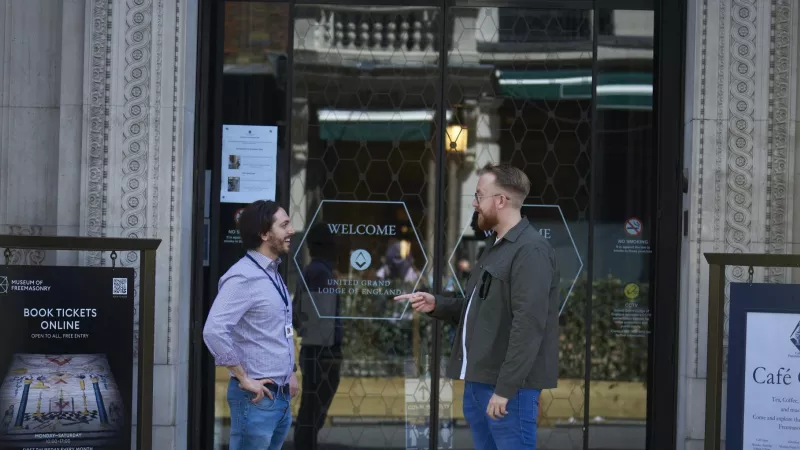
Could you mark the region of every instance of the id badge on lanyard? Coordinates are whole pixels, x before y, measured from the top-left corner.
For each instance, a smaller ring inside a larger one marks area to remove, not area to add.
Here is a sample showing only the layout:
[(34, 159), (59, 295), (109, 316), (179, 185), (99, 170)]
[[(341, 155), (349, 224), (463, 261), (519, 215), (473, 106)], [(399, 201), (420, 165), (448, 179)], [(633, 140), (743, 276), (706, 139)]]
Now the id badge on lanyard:
[(286, 312), (285, 329), (285, 334), (286, 338), (291, 338), (293, 335), (293, 328), (290, 310), (289, 312), (288, 307)]
[(288, 300), (288, 293), (284, 284), (283, 288), (281, 288), (267, 271), (267, 270), (260, 266), (250, 255), (246, 255), (251, 261), (265, 273), (270, 281), (278, 292), (286, 308), (285, 327), (284, 325), (285, 337), (288, 339), (294, 335), (293, 330), (290, 308)]

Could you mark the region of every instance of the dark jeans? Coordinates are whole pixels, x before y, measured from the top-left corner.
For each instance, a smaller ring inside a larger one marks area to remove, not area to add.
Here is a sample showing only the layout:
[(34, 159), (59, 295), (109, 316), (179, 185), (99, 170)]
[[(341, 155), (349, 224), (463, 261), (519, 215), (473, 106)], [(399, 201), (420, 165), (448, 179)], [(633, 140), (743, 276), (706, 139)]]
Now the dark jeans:
[(327, 413), (338, 387), (340, 380), (340, 372), (342, 355), (340, 347), (301, 346), (300, 363), (302, 374), (302, 388), (301, 403), (295, 424), (294, 439), (294, 448), (300, 450), (316, 450), (318, 446), (317, 440), (319, 431), (323, 426), (326, 419)]

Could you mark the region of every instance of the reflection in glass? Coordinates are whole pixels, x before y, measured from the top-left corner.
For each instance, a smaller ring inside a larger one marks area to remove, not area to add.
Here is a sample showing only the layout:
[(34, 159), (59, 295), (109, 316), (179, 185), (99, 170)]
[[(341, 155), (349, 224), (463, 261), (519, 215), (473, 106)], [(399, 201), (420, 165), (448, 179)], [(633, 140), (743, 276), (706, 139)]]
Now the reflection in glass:
[[(227, 1), (225, 5), (224, 46), (224, 59), (222, 71), (221, 124), (236, 125), (277, 126), (278, 138), (278, 155), (285, 153), (286, 77), (286, 63), (289, 50), (289, 4), (275, 3), (239, 2)], [(230, 375), (225, 367), (217, 367), (215, 371), (214, 402), (215, 427), (214, 432), (214, 449), (228, 449), (230, 433), (230, 412), (226, 396)], [(220, 276), (244, 254), (240, 244), (222, 239), (216, 261)], [(230, 203), (220, 203), (220, 230), (236, 229), (236, 218), (244, 204)], [(221, 162), (225, 169), (236, 169), (246, 164), (238, 158), (225, 157)], [(236, 177), (221, 180), (230, 191), (244, 187)], [(284, 175), (278, 170), (277, 186), (281, 186)], [(216, 296), (216, 288), (209, 292), (212, 299)], [(209, 158), (213, 160), (213, 152), (209, 150)], [(216, 287), (216, 280), (209, 285)], [(209, 161), (209, 168), (214, 165)]]
[(292, 255), (293, 270), (288, 282), (295, 287), (303, 395), (295, 405), (295, 428), (284, 448), (425, 448), (429, 439), (431, 321), (391, 300), (397, 294), (410, 292), (416, 287), (430, 290), (434, 232), (429, 218), (435, 217), (435, 184), (428, 183), (428, 175), (435, 170), (436, 120), (439, 52), (438, 11), (437, 7), (305, 5), (295, 7), (293, 73), (291, 214), (294, 227), (299, 231)]
[(651, 280), (651, 232), (655, 219), (654, 184), (656, 161), (652, 105), (653, 93), (653, 11), (608, 10), (602, 12), (611, 18), (611, 26), (601, 31), (598, 42), (598, 66), (595, 165), (595, 185), (597, 190), (594, 235), (592, 325), (591, 341), (593, 354), (590, 411), (590, 448), (644, 449), (646, 444), (646, 422), (648, 343), (650, 328), (650, 313), (653, 296), (649, 291)]
[[(284, 126), (289, 12), (288, 4), (226, 2), (223, 122), (280, 125), (281, 151), (291, 151), (289, 207), (296, 238), (286, 263), (295, 306), (296, 342), (303, 394), (293, 402), (294, 427), (284, 448), (425, 448), (431, 432), (437, 432), (441, 449), (474, 448), (462, 409), (463, 381), (440, 380), (439, 429), (430, 431), (431, 364), (443, 364), (449, 356), (456, 329), (443, 324), (441, 361), (431, 360), (432, 321), (390, 301), (393, 290), (432, 289), (434, 265), (441, 265), (444, 291), (459, 292), (484, 247), (484, 234), (475, 228), (471, 203), (477, 181), (475, 170), (489, 162), (507, 162), (523, 169), (533, 183), (524, 213), (557, 250), (562, 276), (560, 379), (558, 388), (541, 393), (537, 449), (582, 448), (584, 424), (589, 426), (590, 448), (643, 448), (646, 413), (647, 340), (650, 308), (649, 231), (654, 220), (650, 181), (654, 173), (652, 98), (653, 13), (645, 11), (455, 7), (446, 12), (452, 33), (444, 37), (439, 25), (441, 11), (434, 7), (305, 5), (295, 7), (291, 131)], [(226, 371), (218, 371), (216, 448), (227, 448)], [(443, 129), (445, 223), (437, 223), (436, 133)], [(366, 224), (396, 227), (391, 236), (362, 239), (354, 227)], [(592, 346), (590, 424), (585, 424), (586, 345)], [(586, 336), (587, 274), (589, 263), (594, 268), (591, 335)], [(444, 260), (435, 261), (435, 230), (444, 227)], [(593, 33), (598, 24), (597, 91), (593, 91)], [(596, 227), (589, 229), (590, 182), (594, 186)], [(341, 285), (342, 280), (372, 283), (366, 292)], [(447, 50), (446, 73), (438, 72), (442, 46)], [(587, 261), (589, 234), (594, 233), (594, 259)], [(445, 105), (436, 104), (443, 76)], [(590, 155), (597, 169), (590, 178)], [(291, 132), (291, 149), (282, 143)]]
[[(444, 288), (459, 293), (483, 248), (486, 235), (474, 226), (472, 201), (477, 181), (476, 170), (489, 162), (509, 163), (523, 169), (533, 184), (523, 213), (556, 249), (561, 267), (563, 295), (559, 387), (543, 392), (540, 401), (537, 448), (580, 448), (582, 444), (586, 336), (584, 331), (585, 285), (584, 258), (588, 251), (589, 155), (592, 90), (592, 14), (586, 10), (548, 10), (505, 8), (454, 8), (449, 13), (454, 35), (446, 72), (448, 124), (458, 126), (466, 136), (466, 150), (447, 152), (446, 205), (446, 244), (449, 270), (445, 272)], [(469, 433), (457, 432), (466, 428), (462, 411), (463, 380), (445, 380), (451, 387), (457, 440), (453, 448), (464, 449), (474, 448)], [(443, 340), (443, 358), (449, 357), (456, 329), (445, 324)]]

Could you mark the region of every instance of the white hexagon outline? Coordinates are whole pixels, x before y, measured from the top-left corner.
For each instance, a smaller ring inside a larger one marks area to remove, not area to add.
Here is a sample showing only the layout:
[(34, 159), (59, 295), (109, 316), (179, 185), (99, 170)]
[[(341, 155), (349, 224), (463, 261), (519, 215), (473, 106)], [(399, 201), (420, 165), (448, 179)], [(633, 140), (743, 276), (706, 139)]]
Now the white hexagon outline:
[[(569, 227), (563, 214), (563, 212), (559, 205), (533, 204), (525, 204), (521, 207), (539, 207), (556, 208), (560, 215), (567, 231), (569, 237), (579, 261), (579, 266), (566, 297), (559, 311), (559, 316), (561, 315), (571, 295), (575, 285), (582, 271), (584, 264), (579, 251), (575, 243)], [(465, 295), (460, 282), (456, 276), (456, 271), (452, 264), (453, 258), (467, 230), (471, 228), (469, 223), (464, 228), (456, 243), (452, 252), (448, 258), (447, 263), (452, 275), (455, 277), (455, 282), (462, 296)]]
[[(414, 285), (412, 292), (416, 292), (420, 282), (424, 276), (429, 263), (425, 250), (406, 205), (404, 201), (374, 201), (352, 200), (322, 200), (309, 223), (313, 226), (320, 211), (325, 203), (353, 203), (376, 204), (389, 204), (402, 205), (420, 247), (420, 250), (425, 261), (418, 278)], [(308, 226), (303, 236), (293, 257), (296, 266), (300, 277), (319, 318), (324, 319), (376, 320), (385, 320), (396, 321), (403, 318), (408, 308), (409, 301), (405, 301), (404, 309), (398, 317), (388, 317), (384, 318), (372, 317), (332, 316), (321, 316), (313, 296), (308, 287), (297, 258), (302, 249), (311, 226)]]

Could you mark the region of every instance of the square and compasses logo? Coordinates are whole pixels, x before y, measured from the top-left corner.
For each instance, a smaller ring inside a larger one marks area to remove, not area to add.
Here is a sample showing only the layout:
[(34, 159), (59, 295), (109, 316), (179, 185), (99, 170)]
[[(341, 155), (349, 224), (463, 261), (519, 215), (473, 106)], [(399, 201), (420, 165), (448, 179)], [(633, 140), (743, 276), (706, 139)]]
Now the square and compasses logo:
[(798, 322), (790, 337), (790, 340), (796, 348), (800, 351), (800, 322)]
[(4, 276), (0, 276), (0, 294), (7, 294), (9, 286), (8, 278)]

